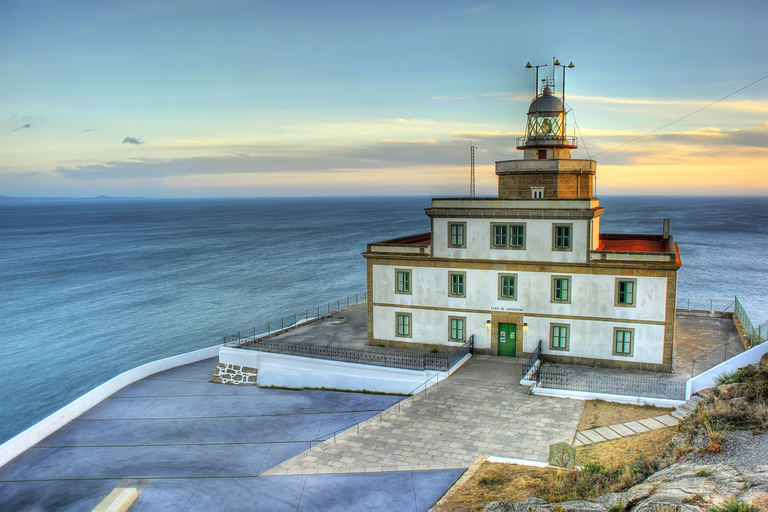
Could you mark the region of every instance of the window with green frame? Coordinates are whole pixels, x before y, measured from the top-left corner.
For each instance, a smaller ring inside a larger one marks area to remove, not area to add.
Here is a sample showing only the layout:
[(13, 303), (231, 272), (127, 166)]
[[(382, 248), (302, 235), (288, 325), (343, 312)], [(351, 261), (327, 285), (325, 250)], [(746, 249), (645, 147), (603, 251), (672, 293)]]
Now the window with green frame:
[(554, 277), (553, 280), (553, 291), (552, 300), (556, 302), (570, 302), (570, 278), (560, 277)]
[(499, 294), (500, 298), (507, 299), (516, 299), (516, 275), (501, 275), (499, 285)]
[(554, 248), (562, 250), (571, 249), (571, 238), (572, 226), (568, 225), (554, 225)]
[(396, 292), (399, 293), (406, 294), (411, 292), (411, 271), (407, 270), (396, 270)]
[(398, 313), (397, 316), (397, 336), (406, 337), (411, 337), (411, 315)]
[(465, 224), (451, 223), (449, 226), (449, 245), (456, 247), (461, 247), (465, 246)]
[(525, 225), (509, 225), (510, 230), (509, 243), (510, 247), (525, 247)]
[(635, 281), (618, 281), (617, 303), (621, 305), (634, 305), (635, 301)]
[(521, 224), (492, 224), (492, 247), (504, 248), (508, 247), (515, 248), (521, 248), (525, 247), (525, 225)]
[(632, 356), (633, 331), (632, 330), (615, 329), (615, 344), (614, 349), (616, 355), (621, 355)]
[(508, 225), (493, 225), (493, 246), (498, 247), (506, 247), (508, 242)]
[(566, 325), (551, 325), (551, 348), (558, 350), (568, 350), (568, 341), (569, 327)]
[(464, 341), (465, 331), (465, 319), (461, 318), (451, 317), (449, 320), (450, 340), (455, 341)]
[(450, 296), (465, 296), (465, 274), (461, 273), (450, 273)]

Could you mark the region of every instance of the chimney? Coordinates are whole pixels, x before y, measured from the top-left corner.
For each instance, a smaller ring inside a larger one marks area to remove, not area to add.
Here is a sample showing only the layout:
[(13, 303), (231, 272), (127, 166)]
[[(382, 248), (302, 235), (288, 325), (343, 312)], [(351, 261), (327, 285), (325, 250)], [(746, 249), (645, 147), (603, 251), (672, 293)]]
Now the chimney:
[(670, 236), (670, 220), (669, 218), (665, 218), (664, 220), (663, 218), (663, 238), (664, 240), (668, 240)]

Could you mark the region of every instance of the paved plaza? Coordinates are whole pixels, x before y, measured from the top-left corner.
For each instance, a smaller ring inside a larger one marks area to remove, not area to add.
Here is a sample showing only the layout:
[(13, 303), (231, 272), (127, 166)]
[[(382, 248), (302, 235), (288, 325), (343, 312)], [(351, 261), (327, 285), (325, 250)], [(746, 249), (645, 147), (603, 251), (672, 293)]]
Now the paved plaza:
[(322, 442), (334, 431), (352, 426), (399, 402), (403, 397), (311, 390), (295, 391), (208, 383), (217, 361), (213, 359), (169, 370), (134, 383), (120, 391), (0, 468), (0, 511), (89, 511), (116, 487), (137, 487), (143, 490), (130, 511), (188, 511), (289, 510), (294, 511), (338, 510), (427, 511), (464, 471), (460, 470), (397, 472), (382, 474), (278, 477), (259, 477), (264, 471)]
[(521, 377), (521, 365), (518, 359), (486, 356), (475, 356), (448, 379), (422, 393), (336, 437), (335, 442), (328, 442), (266, 471), (266, 475), (304, 475), (461, 468), (468, 468), (481, 454), (546, 461), (550, 444), (562, 441), (572, 442), (583, 407), (583, 401), (532, 396), (518, 383)]

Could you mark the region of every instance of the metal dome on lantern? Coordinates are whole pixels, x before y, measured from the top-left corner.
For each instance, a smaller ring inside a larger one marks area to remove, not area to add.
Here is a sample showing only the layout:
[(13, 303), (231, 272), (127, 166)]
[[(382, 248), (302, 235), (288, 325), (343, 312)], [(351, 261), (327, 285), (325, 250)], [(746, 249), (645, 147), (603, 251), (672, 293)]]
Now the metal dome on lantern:
[[(547, 65), (532, 66), (529, 61), (525, 67), (536, 69), (535, 96), (529, 108), (525, 136), (518, 138), (517, 149), (531, 149), (540, 147), (577, 148), (575, 137), (566, 137), (565, 79), (565, 68), (574, 68), (574, 64), (570, 62), (567, 66), (560, 64), (559, 60), (553, 58), (553, 73), (552, 78), (545, 78), (541, 80), (542, 87), (539, 93), (538, 69)], [(562, 67), (562, 99), (553, 94), (555, 83), (555, 67)]]

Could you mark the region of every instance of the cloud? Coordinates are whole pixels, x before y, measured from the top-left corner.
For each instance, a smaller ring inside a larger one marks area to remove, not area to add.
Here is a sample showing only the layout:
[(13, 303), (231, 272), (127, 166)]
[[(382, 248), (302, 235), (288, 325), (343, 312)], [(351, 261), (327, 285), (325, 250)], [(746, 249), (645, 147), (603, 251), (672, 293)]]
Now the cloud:
[(26, 124), (11, 130), (12, 132), (16, 132), (21, 130), (23, 129), (27, 129), (31, 128), (31, 123), (28, 123)]
[(568, 99), (601, 104), (608, 104), (630, 106), (651, 106), (649, 107), (687, 106), (695, 109), (707, 106), (714, 108), (741, 112), (762, 113), (768, 113), (768, 101), (750, 100), (726, 100), (715, 103), (711, 100), (694, 100), (672, 99), (646, 98), (629, 98), (598, 96), (576, 95), (568, 95)]
[(466, 10), (465, 12), (468, 14), (472, 14), (490, 9), (491, 5), (489, 4), (483, 4)]
[(75, 166), (59, 166), (53, 172), (70, 179), (87, 180), (116, 179), (120, 180), (164, 178), (176, 176), (235, 174), (323, 173), (332, 171), (341, 172), (364, 169), (369, 170), (399, 168), (414, 166), (442, 166), (465, 165), (468, 160), (468, 149), (464, 141), (439, 142), (431, 139), (421, 140), (384, 140), (358, 146), (342, 146), (320, 147), (287, 145), (277, 146), (254, 146), (249, 150), (227, 155), (174, 158), (145, 158)]
[(460, 96), (435, 96), (430, 99), (435, 100), (441, 100), (439, 101), (446, 100), (451, 101), (458, 100), (462, 100), (471, 99), (472, 95), (464, 95)]
[(140, 140), (140, 139), (133, 137), (126, 137), (122, 142), (123, 144), (127, 144), (140, 145), (145, 143), (146, 142)]

